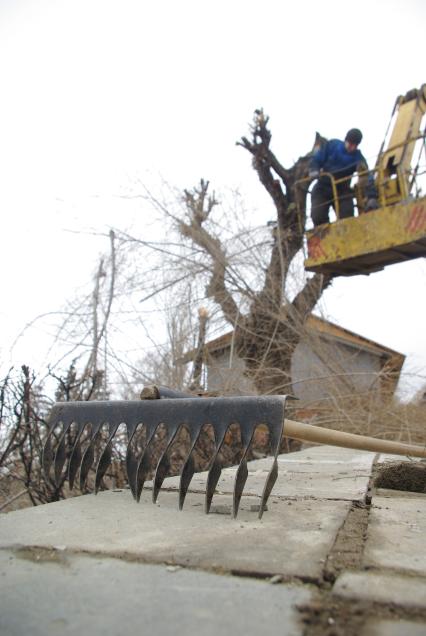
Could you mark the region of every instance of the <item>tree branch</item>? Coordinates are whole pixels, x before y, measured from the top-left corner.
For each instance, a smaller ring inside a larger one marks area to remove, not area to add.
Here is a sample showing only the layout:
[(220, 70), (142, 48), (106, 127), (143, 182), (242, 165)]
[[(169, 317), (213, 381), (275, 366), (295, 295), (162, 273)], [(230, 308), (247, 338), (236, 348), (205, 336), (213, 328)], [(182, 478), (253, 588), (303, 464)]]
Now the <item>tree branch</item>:
[(321, 296), (324, 290), (329, 287), (333, 279), (332, 275), (324, 275), (316, 273), (313, 277), (309, 279), (301, 291), (297, 294), (292, 303), (293, 312), (302, 323), (303, 324), (307, 318), (312, 312), (314, 308)]
[(200, 186), (192, 191), (184, 190), (184, 200), (188, 216), (188, 222), (180, 221), (178, 227), (181, 235), (191, 240), (201, 248), (210, 256), (212, 263), (212, 273), (206, 290), (207, 296), (211, 296), (221, 307), (226, 319), (232, 324), (238, 316), (238, 307), (231, 294), (226, 287), (225, 281), (228, 264), (226, 253), (219, 239), (211, 235), (203, 225), (213, 209), (218, 204), (214, 194), (208, 195), (209, 181), (200, 180)]

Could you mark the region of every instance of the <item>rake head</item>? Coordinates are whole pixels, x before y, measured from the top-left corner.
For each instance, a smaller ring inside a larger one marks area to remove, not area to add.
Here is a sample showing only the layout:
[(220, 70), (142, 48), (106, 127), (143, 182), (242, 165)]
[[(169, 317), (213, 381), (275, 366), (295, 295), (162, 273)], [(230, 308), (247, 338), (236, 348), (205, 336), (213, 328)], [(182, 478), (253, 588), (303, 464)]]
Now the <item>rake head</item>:
[[(269, 431), (270, 449), (274, 459), (265, 483), (259, 509), (259, 518), (263, 514), (267, 501), (278, 475), (277, 457), (283, 433), (286, 396), (235, 397), (229, 398), (195, 398), (164, 388), (156, 389), (158, 399), (144, 399), (137, 401), (68, 402), (55, 404), (50, 415), (49, 431), (43, 452), (43, 468), (47, 479), (53, 466), (55, 483), (60, 484), (65, 464), (70, 488), (72, 488), (80, 470), (80, 487), (85, 484), (89, 471), (95, 461), (95, 447), (102, 427), (108, 426), (108, 434), (106, 444), (96, 463), (95, 489), (96, 493), (112, 459), (112, 444), (120, 425), (124, 423), (127, 431), (126, 469), (130, 489), (135, 500), (139, 501), (147, 475), (154, 471), (152, 496), (155, 503), (162, 485), (170, 470), (170, 449), (181, 427), (186, 427), (190, 439), (189, 452), (180, 474), (179, 497), (179, 508), (182, 509), (191, 480), (195, 471), (194, 450), (204, 425), (211, 425), (214, 436), (214, 450), (209, 466), (206, 488), (205, 511), (209, 512), (214, 492), (223, 468), (219, 454), (229, 427), (236, 422), (240, 428), (242, 457), (236, 473), (233, 494), (233, 516), (236, 517), (244, 487), (248, 476), (247, 456), (256, 427), (261, 424), (266, 425)], [(158, 438), (156, 434), (160, 425), (165, 431), (165, 447), (158, 460), (154, 459)], [(143, 426), (145, 431), (145, 444), (140, 450), (132, 441), (139, 426)], [(87, 426), (90, 433), (84, 451), (82, 447), (82, 435)], [(74, 432), (71, 454), (67, 453), (67, 442), (71, 433), (71, 427)]]

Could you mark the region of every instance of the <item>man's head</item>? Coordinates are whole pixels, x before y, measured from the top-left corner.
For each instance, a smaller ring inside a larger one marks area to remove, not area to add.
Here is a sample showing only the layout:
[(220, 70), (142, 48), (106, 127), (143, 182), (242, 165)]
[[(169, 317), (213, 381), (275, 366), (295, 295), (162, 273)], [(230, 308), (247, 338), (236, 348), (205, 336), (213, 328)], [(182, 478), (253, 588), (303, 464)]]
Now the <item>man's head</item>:
[(356, 150), (362, 139), (362, 134), (360, 130), (356, 128), (351, 128), (347, 133), (345, 139), (345, 147), (348, 152), (353, 152)]

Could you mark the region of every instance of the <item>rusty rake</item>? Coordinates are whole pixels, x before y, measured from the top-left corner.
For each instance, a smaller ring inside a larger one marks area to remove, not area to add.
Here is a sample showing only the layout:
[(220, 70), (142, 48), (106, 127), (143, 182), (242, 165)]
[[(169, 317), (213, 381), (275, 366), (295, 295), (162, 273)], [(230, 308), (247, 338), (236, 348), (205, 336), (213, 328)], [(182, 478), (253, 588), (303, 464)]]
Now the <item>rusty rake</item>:
[[(270, 451), (273, 459), (264, 487), (259, 506), (259, 519), (263, 514), (270, 494), (278, 476), (278, 455), (283, 435), (300, 440), (379, 452), (426, 457), (426, 448), (382, 440), (325, 429), (285, 419), (286, 396), (228, 397), (224, 398), (194, 397), (163, 387), (150, 387), (142, 392), (140, 401), (63, 402), (55, 404), (50, 415), (49, 430), (43, 452), (43, 469), (48, 478), (53, 465), (55, 483), (60, 484), (65, 464), (70, 488), (74, 486), (78, 472), (82, 489), (95, 460), (95, 448), (101, 429), (108, 426), (107, 441), (96, 463), (94, 491), (98, 492), (103, 478), (111, 462), (113, 441), (121, 424), (125, 424), (127, 435), (126, 470), (130, 489), (135, 500), (139, 502), (146, 478), (153, 472), (152, 500), (156, 502), (161, 487), (170, 470), (170, 449), (180, 429), (184, 426), (189, 434), (189, 451), (180, 473), (179, 494), (179, 507), (181, 510), (195, 470), (194, 453), (197, 442), (205, 425), (212, 426), (214, 438), (214, 450), (209, 466), (206, 484), (205, 511), (209, 512), (223, 466), (220, 454), (227, 432), (232, 424), (239, 424), (242, 455), (236, 473), (233, 492), (233, 517), (237, 516), (241, 498), (248, 475), (247, 458), (256, 428), (265, 424), (269, 432)], [(139, 426), (145, 428), (145, 443), (140, 450), (132, 442)], [(164, 426), (163, 450), (157, 460), (155, 450), (158, 441), (157, 432), (160, 426)], [(74, 425), (74, 439), (71, 452), (67, 459), (67, 437)], [(90, 431), (88, 442), (83, 452), (81, 440), (87, 426)], [(59, 427), (59, 437), (54, 437)]]

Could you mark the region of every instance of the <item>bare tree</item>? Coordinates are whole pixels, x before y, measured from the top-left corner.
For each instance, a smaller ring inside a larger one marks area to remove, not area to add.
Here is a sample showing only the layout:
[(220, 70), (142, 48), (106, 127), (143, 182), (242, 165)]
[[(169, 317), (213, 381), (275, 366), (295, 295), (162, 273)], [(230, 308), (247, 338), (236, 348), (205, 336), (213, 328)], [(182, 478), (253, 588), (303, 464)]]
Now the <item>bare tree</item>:
[[(239, 285), (238, 294), (231, 291), (235, 278), (231, 260), (220, 235), (214, 233), (208, 223), (218, 203), (214, 194), (209, 192), (209, 182), (202, 180), (197, 188), (183, 192), (186, 214), (178, 223), (180, 234), (200, 249), (209, 263), (209, 278), (206, 292), (220, 307), (226, 320), (234, 329), (234, 345), (236, 353), (245, 360), (247, 369), (259, 393), (288, 392), (291, 381), (291, 361), (293, 352), (300, 339), (305, 321), (316, 305), (322, 293), (331, 282), (331, 277), (316, 274), (308, 279), (291, 300), (286, 293), (287, 282), (292, 265), (303, 246), (304, 231), (306, 219), (306, 187), (299, 187), (298, 181), (307, 177), (311, 152), (301, 158), (289, 169), (284, 168), (270, 148), (271, 134), (268, 128), (268, 119), (261, 110), (256, 110), (250, 139), (244, 137), (238, 143), (252, 155), (253, 165), (260, 181), (272, 200), (277, 214), (268, 260), (263, 272), (263, 280), (257, 289)], [(243, 313), (241, 309), (241, 299), (237, 299), (237, 295), (244, 297), (247, 310)], [(320, 143), (318, 134), (314, 144)]]

